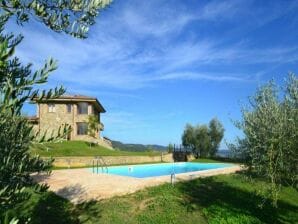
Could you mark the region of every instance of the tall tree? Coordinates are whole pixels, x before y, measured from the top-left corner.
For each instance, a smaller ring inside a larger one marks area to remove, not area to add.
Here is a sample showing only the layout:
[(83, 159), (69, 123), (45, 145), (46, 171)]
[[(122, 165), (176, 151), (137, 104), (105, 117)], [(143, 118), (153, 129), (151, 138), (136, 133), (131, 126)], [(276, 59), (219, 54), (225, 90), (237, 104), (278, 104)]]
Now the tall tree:
[(210, 137), (210, 147), (209, 154), (211, 157), (215, 156), (219, 148), (220, 143), (224, 135), (224, 130), (223, 126), (220, 121), (216, 118), (213, 118), (209, 123), (209, 128), (208, 132)]
[(216, 153), (218, 149), (220, 143), (223, 137), (224, 131), (224, 129), (221, 123), (215, 118), (209, 122), (209, 127), (206, 125), (198, 125), (195, 127), (189, 124), (187, 124), (182, 135), (182, 145), (187, 148), (190, 148), (196, 157), (207, 157), (214, 156)]
[(195, 129), (191, 124), (186, 124), (184, 131), (182, 135), (182, 145), (185, 147), (190, 149), (194, 152), (195, 152), (196, 146)]
[(168, 148), (168, 153), (173, 153), (174, 149), (174, 145), (171, 143), (169, 143)]
[(196, 150), (200, 157), (207, 157), (209, 156), (209, 152), (211, 145), (211, 139), (209, 135), (209, 131), (207, 125), (198, 125), (195, 130), (196, 148)]
[(292, 184), (297, 187), (298, 159), (298, 78), (292, 73), (287, 81), (286, 86), (281, 93), (275, 82), (271, 82), (261, 87), (254, 96), (250, 98), (248, 106), (242, 108), (242, 121), (236, 122), (236, 126), (243, 131), (245, 138), (239, 140), (237, 144), (232, 147), (246, 157), (246, 164), (250, 170), (261, 177), (267, 179), (270, 184), (264, 185), (265, 189), (263, 189), (264, 196), (272, 200), (273, 205), (277, 206), (280, 189), (283, 184)]

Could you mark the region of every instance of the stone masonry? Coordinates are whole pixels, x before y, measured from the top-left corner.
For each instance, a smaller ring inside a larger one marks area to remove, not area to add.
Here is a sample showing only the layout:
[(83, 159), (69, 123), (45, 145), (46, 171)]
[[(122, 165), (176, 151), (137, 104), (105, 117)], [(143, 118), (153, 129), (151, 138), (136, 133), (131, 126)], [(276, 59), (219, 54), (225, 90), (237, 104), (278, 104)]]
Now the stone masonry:
[[(34, 101), (37, 105), (37, 116), (28, 120), (33, 124), (33, 126), (35, 131), (44, 134), (45, 132), (48, 137), (53, 133), (57, 134), (59, 128), (66, 124), (71, 126), (71, 131), (67, 139), (70, 140), (80, 140), (96, 142), (100, 143), (106, 146), (110, 147), (100, 136), (100, 131), (103, 130), (103, 126), (100, 121), (100, 113), (104, 113), (106, 111), (104, 109), (96, 98), (87, 97), (83, 96), (63, 96), (59, 98), (51, 100), (43, 101)], [(91, 115), (96, 116), (100, 124), (96, 133), (96, 138), (91, 137), (87, 134), (78, 134), (78, 123), (88, 123), (88, 117)], [(80, 103), (84, 103), (87, 104), (87, 113), (78, 113), (78, 108)], [(49, 108), (52, 106), (54, 109)]]

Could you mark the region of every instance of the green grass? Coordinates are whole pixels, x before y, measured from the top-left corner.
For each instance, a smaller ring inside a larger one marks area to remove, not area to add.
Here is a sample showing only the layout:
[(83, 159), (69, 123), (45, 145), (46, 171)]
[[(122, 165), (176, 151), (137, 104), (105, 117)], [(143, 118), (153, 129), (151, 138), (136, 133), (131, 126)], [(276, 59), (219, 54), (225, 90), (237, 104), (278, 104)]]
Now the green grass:
[(40, 144), (34, 144), (31, 148), (31, 154), (37, 154), (44, 157), (56, 157), (79, 156), (142, 156), (147, 155), (149, 156), (160, 155), (160, 152), (133, 152), (123, 151), (111, 150), (102, 146), (96, 145), (90, 147), (89, 143), (82, 141), (66, 141), (59, 143), (47, 143), (42, 145)]
[(200, 158), (193, 160), (190, 162), (194, 162), (207, 163), (218, 163), (222, 161), (220, 161), (215, 159), (203, 158)]
[[(298, 223), (298, 197), (297, 190), (288, 187), (282, 189), (281, 195), (281, 199), (278, 203), (279, 208), (275, 209), (268, 203), (263, 204), (263, 207), (259, 207), (262, 200), (256, 192), (266, 183), (256, 180), (250, 182), (242, 174), (235, 174), (231, 175), (222, 175), (185, 182), (177, 183), (174, 187), (169, 184), (149, 188), (129, 195), (98, 201), (92, 201), (75, 206), (50, 192), (34, 196), (23, 204), (16, 206), (14, 212), (24, 218), (32, 216), (32, 223), (100, 223), (127, 224), (142, 223), (146, 224), (161, 223), (181, 223), (186, 224), (190, 223), (233, 224), (268, 223), (272, 224), (277, 223)], [(74, 190), (81, 190), (79, 186)]]
[(244, 162), (238, 159), (230, 158), (218, 157), (214, 157), (216, 158), (200, 158), (192, 160), (191, 162), (195, 162), (208, 163), (234, 163), (241, 164)]

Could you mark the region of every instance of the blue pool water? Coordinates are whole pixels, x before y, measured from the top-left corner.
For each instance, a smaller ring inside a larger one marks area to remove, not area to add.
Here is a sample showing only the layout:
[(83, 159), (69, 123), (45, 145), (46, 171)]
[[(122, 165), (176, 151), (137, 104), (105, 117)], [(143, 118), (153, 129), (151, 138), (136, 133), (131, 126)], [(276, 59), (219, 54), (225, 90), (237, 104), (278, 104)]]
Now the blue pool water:
[(134, 177), (141, 178), (160, 176), (175, 174), (197, 171), (229, 167), (234, 165), (222, 163), (204, 163), (182, 162), (177, 163), (167, 163), (155, 164), (137, 165), (133, 165), (117, 166), (109, 167), (106, 169), (98, 168), (98, 170), (95, 168), (90, 168), (91, 172), (97, 173), (108, 173), (117, 175)]

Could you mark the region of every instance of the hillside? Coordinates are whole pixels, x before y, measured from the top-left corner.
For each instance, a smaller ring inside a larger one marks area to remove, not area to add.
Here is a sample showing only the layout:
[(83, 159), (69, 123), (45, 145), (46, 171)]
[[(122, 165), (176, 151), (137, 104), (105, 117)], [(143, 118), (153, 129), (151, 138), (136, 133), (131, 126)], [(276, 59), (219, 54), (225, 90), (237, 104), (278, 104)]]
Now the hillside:
[(88, 142), (80, 141), (65, 141), (60, 143), (46, 143), (42, 145), (40, 144), (33, 144), (31, 147), (31, 154), (37, 154), (41, 156), (47, 157), (76, 156), (140, 156), (149, 155), (151, 156), (160, 154), (156, 152), (143, 151), (139, 151), (111, 150), (99, 145), (95, 145), (91, 147)]
[(167, 147), (166, 146), (158, 145), (150, 145), (136, 144), (132, 144), (128, 143), (128, 144), (117, 141), (111, 140), (113, 147), (114, 148), (118, 149), (122, 151), (131, 151), (135, 152), (150, 151), (167, 151)]

